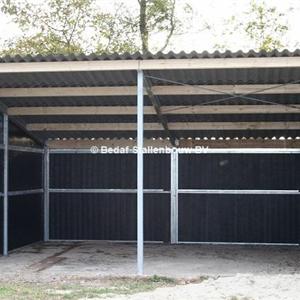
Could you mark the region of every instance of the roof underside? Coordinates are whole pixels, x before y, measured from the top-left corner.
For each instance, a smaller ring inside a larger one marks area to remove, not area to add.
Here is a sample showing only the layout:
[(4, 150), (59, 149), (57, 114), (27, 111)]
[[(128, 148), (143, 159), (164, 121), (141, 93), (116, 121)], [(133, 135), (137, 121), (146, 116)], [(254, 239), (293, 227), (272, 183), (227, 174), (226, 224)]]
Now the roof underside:
[[(163, 109), (169, 106), (191, 107), (200, 106), (228, 105), (229, 107), (248, 105), (259, 107), (266, 105), (278, 106), (284, 108), (300, 104), (300, 91), (290, 92), (289, 88), (300, 81), (300, 67), (268, 67), (256, 66), (248, 68), (178, 69), (145, 70), (144, 74), (149, 86), (159, 86), (172, 87), (201, 85), (195, 89), (223, 86), (234, 85), (261, 86), (256, 90), (262, 90), (264, 85), (279, 85), (268, 92), (263, 93), (247, 92), (231, 94), (214, 92), (204, 93), (195, 92), (178, 94), (164, 92), (155, 96)], [(18, 90), (24, 88), (32, 89), (62, 87), (133, 87), (137, 86), (136, 70), (90, 71), (85, 70), (68, 72), (0, 72), (0, 101), (8, 108), (49, 107), (134, 107), (136, 103), (136, 96), (127, 94), (113, 95), (45, 96), (32, 96), (28, 93), (16, 96), (6, 96), (1, 94), (1, 90)], [(164, 118), (170, 126), (170, 131), (173, 138), (236, 137), (296, 137), (300, 135), (297, 126), (282, 127), (283, 123), (300, 122), (300, 111), (270, 113), (265, 111), (245, 113), (202, 113), (200, 108), (196, 112), (164, 114)], [(246, 53), (241, 52), (233, 53), (229, 52), (221, 53), (217, 52), (210, 54), (206, 52), (198, 54), (194, 52), (190, 54), (181, 53), (135, 55), (89, 56), (67, 56), (7, 57), (0, 59), (0, 71), (3, 65), (12, 65), (20, 63), (33, 64), (37, 62), (53, 62), (57, 63), (69, 61), (111, 61), (134, 60), (166, 60), (170, 61), (190, 59), (224, 59), (237, 58), (241, 59), (254, 58), (294, 58), (300, 56), (300, 50), (293, 52), (286, 51), (262, 52), (257, 53), (253, 51)], [(67, 114), (15, 115), (11, 117), (26, 126), (32, 124), (97, 124), (136, 123), (136, 114), (131, 114), (74, 114)], [(66, 130), (42, 129), (31, 132), (41, 140), (63, 138), (135, 138), (137, 130), (112, 130), (108, 128), (103, 130), (70, 129)], [(206, 124), (241, 123), (239, 122), (281, 123), (278, 128), (265, 126), (259, 129), (252, 127), (243, 129), (222, 127), (205, 129), (201, 127), (202, 123)], [(168, 137), (166, 130), (145, 130), (145, 138)], [(145, 115), (144, 123), (160, 123), (159, 117), (153, 112)], [(198, 124), (200, 129), (190, 129), (185, 127), (181, 130), (178, 126), (172, 127), (175, 123)], [(151, 98), (145, 95), (145, 106), (152, 106)], [(284, 84), (285, 92), (280, 89)], [(229, 98), (221, 101), (217, 100)]]

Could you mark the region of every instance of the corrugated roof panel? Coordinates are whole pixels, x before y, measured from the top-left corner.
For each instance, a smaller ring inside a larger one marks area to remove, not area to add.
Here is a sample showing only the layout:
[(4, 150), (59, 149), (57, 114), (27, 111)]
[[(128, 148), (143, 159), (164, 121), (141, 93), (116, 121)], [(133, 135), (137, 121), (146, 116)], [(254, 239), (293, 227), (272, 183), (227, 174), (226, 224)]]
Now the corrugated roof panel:
[(205, 58), (234, 58), (267, 57), (293, 57), (300, 56), (300, 50), (298, 49), (292, 52), (286, 49), (282, 51), (274, 50), (269, 52), (263, 51), (257, 52), (253, 50), (246, 52), (240, 51), (232, 52), (227, 50), (223, 52), (217, 51), (210, 53), (206, 51), (199, 53), (195, 51), (188, 53), (182, 51), (178, 53), (174, 53), (173, 51), (166, 53), (159, 52), (154, 54), (149, 52), (143, 54), (138, 52), (134, 53), (129, 53), (117, 54), (119, 53), (103, 54), (99, 55), (95, 54), (91, 54), (87, 55), (83, 54), (75, 55), (74, 54), (68, 55), (49, 55), (45, 56), (39, 55), (35, 56), (27, 55), (23, 57), (19, 55), (13, 56), (7, 56), (0, 58), (0, 63), (32, 62), (49, 62), (72, 61), (88, 61), (111, 60), (134, 60), (157, 59), (182, 59)]
[[(7, 107), (13, 107), (50, 106), (135, 106), (137, 101), (136, 96), (94, 96), (90, 97), (34, 97), (30, 98), (28, 97), (6, 98), (0, 99)], [(222, 95), (169, 95), (157, 96), (162, 106), (175, 105), (201, 105), (201, 103), (205, 103), (229, 97), (227, 95), (220, 94)], [(256, 94), (252, 95), (248, 95), (246, 96), (281, 104), (300, 104), (300, 94)], [(211, 103), (210, 105), (253, 105), (266, 104), (259, 101), (247, 99), (236, 96), (234, 99), (229, 99), (225, 101)], [(148, 97), (144, 96), (144, 105), (147, 106), (152, 105)]]
[[(151, 83), (157, 85), (167, 85), (179, 83), (190, 84), (273, 84), (290, 83), (300, 79), (300, 68), (245, 69), (175, 70), (146, 71), (145, 75), (163, 79), (147, 78)], [(115, 86), (136, 85), (136, 71), (96, 71), (94, 72), (70, 72), (7, 74), (0, 74), (0, 87), (26, 87), (61, 87), (102, 86)], [(246, 53), (239, 51), (233, 53), (229, 51), (221, 53), (217, 51), (213, 53), (204, 52), (200, 53), (193, 52), (189, 53), (182, 52), (178, 53), (170, 52), (166, 54), (160, 53), (155, 54), (147, 53), (100, 55), (73, 55), (65, 56), (61, 55), (55, 56), (51, 55), (44, 57), (40, 55), (34, 57), (30, 56), (20, 57), (22, 56), (0, 58), (0, 63), (31, 62), (41, 62), (116, 60), (186, 59), (201, 58), (205, 59), (216, 58), (275, 57), (300, 57), (300, 49), (293, 52), (285, 51), (260, 52), (250, 51)], [(69, 106), (76, 105), (115, 106), (136, 105), (136, 96), (118, 96), (116, 97), (59, 97), (19, 98), (1, 99), (8, 107), (27, 106)], [(171, 115), (167, 117), (169, 122), (207, 122), (222, 121), (226, 122), (265, 121), (300, 121), (299, 114), (266, 114), (240, 115)], [(276, 131), (264, 130), (235, 131), (229, 130), (215, 131), (177, 131), (172, 133), (176, 138), (199, 137), (262, 137), (299, 136), (299, 130)], [(32, 116), (20, 117), (21, 122), (65, 122), (136, 122), (136, 116)], [(36, 132), (37, 135), (44, 139), (51, 138), (65, 138), (78, 137), (82, 138), (101, 137), (105, 138), (120, 137), (135, 137), (137, 132), (100, 132), (86, 131), (50, 132)], [(195, 105), (226, 97), (226, 95), (218, 95), (194, 96), (158, 96), (162, 105)], [(256, 98), (283, 104), (300, 103), (299, 94), (286, 94), (282, 95), (250, 95)], [(217, 104), (262, 104), (262, 102), (237, 97)], [(145, 131), (145, 137), (165, 137), (165, 131)], [(145, 122), (158, 122), (157, 116), (145, 116)], [(149, 99), (145, 96), (145, 105), (151, 105)]]
[[(270, 69), (266, 68), (261, 68), (257, 69), (254, 68), (250, 69), (230, 69), (188, 70), (180, 69), (182, 70), (154, 70), (145, 72), (145, 75), (150, 77), (149, 79), (153, 85), (168, 85), (172, 84), (168, 80), (174, 81), (174, 84), (179, 83), (195, 85), (196, 84), (210, 85), (231, 84), (276, 84), (289, 83), (300, 79), (300, 68), (274, 68)], [(159, 78), (159, 79), (152, 78), (154, 77)]]
[[(9, 98), (2, 99), (0, 98), (1, 102), (2, 102), (9, 107), (20, 107), (43, 106), (96, 106), (132, 106), (136, 105), (137, 100), (137, 96), (107, 96), (103, 97), (99, 96), (95, 96), (91, 97), (31, 97), (33, 98), (27, 97)], [(148, 97), (144, 98), (145, 105), (152, 105), (149, 102)]]
[[(288, 132), (284, 130), (219, 130), (193, 131), (189, 130), (190, 131), (171, 131), (174, 137), (178, 139), (185, 138), (185, 139), (190, 138), (244, 138), (242, 137), (249, 138), (263, 138), (267, 137), (271, 138), (274, 137), (278, 138), (283, 137), (290, 137), (295, 138), (300, 136), (299, 130), (289, 130)], [(107, 131), (103, 132), (99, 131), (49, 131), (45, 132), (35, 132), (36, 136), (44, 140), (50, 139), (65, 138), (69, 139), (72, 138), (84, 138), (88, 139), (95, 138), (136, 138), (136, 131), (124, 131), (120, 132), (112, 131), (111, 132)], [(165, 138), (167, 137), (164, 131), (145, 131), (144, 134), (145, 138)]]
[(17, 88), (21, 87), (25, 88), (30, 87), (69, 87), (92, 86), (129, 86), (136, 85), (136, 71), (104, 71), (100, 72), (96, 71), (92, 72), (84, 71), (86, 72), (53, 72), (49, 73), (45, 72), (31, 73), (26, 73), (8, 74), (4, 73), (0, 74), (0, 88)]

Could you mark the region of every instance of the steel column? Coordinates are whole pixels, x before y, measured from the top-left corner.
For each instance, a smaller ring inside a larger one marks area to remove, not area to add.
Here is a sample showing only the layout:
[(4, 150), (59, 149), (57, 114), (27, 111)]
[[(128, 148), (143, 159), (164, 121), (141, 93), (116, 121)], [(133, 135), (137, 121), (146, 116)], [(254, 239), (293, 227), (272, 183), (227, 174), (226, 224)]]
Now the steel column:
[(178, 153), (176, 149), (175, 151), (171, 153), (171, 221), (170, 219), (171, 228), (170, 233), (171, 231), (171, 244), (177, 244), (178, 242)]
[(49, 241), (49, 151), (48, 147), (45, 147), (43, 165), (44, 183), (44, 241)]
[(4, 154), (4, 158), (3, 156), (4, 161), (3, 166), (4, 164), (3, 177), (3, 255), (6, 256), (8, 255), (8, 118), (7, 114), (3, 114), (3, 134)]
[(144, 263), (144, 244), (143, 207), (143, 134), (144, 129), (143, 118), (143, 111), (144, 107), (143, 103), (144, 91), (144, 84), (143, 71), (138, 69), (137, 76), (137, 147), (138, 151), (137, 156), (137, 271), (138, 275), (143, 275)]

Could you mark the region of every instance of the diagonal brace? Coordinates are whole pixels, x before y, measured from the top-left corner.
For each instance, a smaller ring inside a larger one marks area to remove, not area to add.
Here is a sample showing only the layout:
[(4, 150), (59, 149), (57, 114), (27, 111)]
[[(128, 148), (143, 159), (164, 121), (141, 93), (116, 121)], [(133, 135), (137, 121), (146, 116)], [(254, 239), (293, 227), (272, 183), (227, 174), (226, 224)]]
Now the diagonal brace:
[(158, 96), (156, 96), (153, 92), (151, 88), (152, 85), (151, 84), (147, 78), (145, 77), (144, 81), (144, 85), (149, 98), (156, 112), (157, 116), (165, 131), (167, 135), (170, 139), (171, 144), (175, 147), (176, 146), (175, 141), (175, 139), (172, 133), (170, 132), (167, 119), (166, 118), (163, 114), (161, 110), (161, 105)]

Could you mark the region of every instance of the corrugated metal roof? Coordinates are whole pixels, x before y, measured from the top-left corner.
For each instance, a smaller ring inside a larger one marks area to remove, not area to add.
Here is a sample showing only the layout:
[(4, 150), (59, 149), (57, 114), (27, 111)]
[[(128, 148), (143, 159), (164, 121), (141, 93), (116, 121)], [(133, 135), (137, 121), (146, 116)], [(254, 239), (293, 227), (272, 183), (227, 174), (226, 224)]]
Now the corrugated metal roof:
[[(210, 85), (227, 84), (279, 84), (292, 82), (300, 79), (300, 72), (299, 68), (275, 68), (253, 69), (222, 69), (200, 70), (174, 70), (146, 71), (145, 75), (151, 76), (186, 84), (206, 84)], [(136, 86), (136, 71), (85, 71), (83, 72), (49, 72), (8, 74), (4, 73), (0, 74), (0, 88), (58, 87), (113, 86)], [(147, 79), (154, 85), (170, 85), (170, 83), (162, 80), (158, 80), (151, 78)]]
[(208, 51), (204, 51), (200, 53), (195, 51), (188, 53), (182, 51), (178, 53), (171, 51), (167, 53), (159, 52), (154, 54), (150, 52), (142, 54), (143, 53), (137, 52), (132, 54), (130, 53), (117, 54), (119, 53), (105, 54), (98, 55), (96, 54), (91, 54), (87, 55), (83, 54), (75, 55), (76, 54), (66, 55), (50, 55), (44, 56), (40, 55), (34, 56), (29, 55), (23, 56), (18, 55), (14, 56), (5, 56), (0, 59), (0, 63), (29, 62), (49, 62), (72, 61), (88, 61), (111, 60), (140, 60), (163, 59), (183, 59), (206, 58), (239, 58), (262, 57), (293, 57), (300, 56), (300, 48), (294, 51), (290, 51), (286, 49), (281, 51), (275, 50), (267, 52), (268, 51), (258, 51), (251, 50), (247, 52), (240, 51), (232, 52), (227, 50), (223, 52), (217, 51), (210, 53)]
[[(136, 96), (93, 96), (89, 97), (26, 97), (8, 98), (0, 99), (7, 107), (30, 107), (39, 106), (43, 107), (54, 106), (135, 106), (137, 101)], [(222, 98), (229, 97), (226, 95), (164, 95), (158, 97), (162, 106), (181, 105), (187, 106), (192, 105), (200, 105), (204, 103), (217, 100)], [(300, 94), (255, 94), (247, 96), (280, 104), (300, 104)], [(223, 101), (219, 103), (216, 102), (209, 105), (254, 105), (265, 104), (259, 101), (249, 100), (236, 96), (236, 98)], [(144, 96), (144, 106), (150, 106), (152, 105), (148, 97)]]
[[(231, 69), (223, 70), (219, 69), (205, 70), (171, 70), (149, 71), (145, 72), (145, 75), (153, 76), (188, 84), (223, 84), (282, 83), (286, 83), (300, 78), (300, 71), (298, 68), (262, 69), (253, 69)], [(0, 74), (0, 87), (61, 87), (68, 86), (72, 87), (81, 86), (113, 86), (136, 85), (136, 71), (111, 71), (93, 72), (87, 71), (85, 72), (63, 72), (14, 74)], [(143, 54), (139, 53), (131, 54), (126, 53), (121, 55), (117, 54), (97, 55), (93, 54), (89, 55), (73, 55), (23, 56), (25, 57), (17, 56), (12, 57), (8, 56), (0, 58), (0, 63), (31, 62), (52, 62), (75, 61), (127, 60), (175, 59), (224, 58), (279, 57), (296, 57), (300, 56), (300, 49), (292, 52), (287, 50), (281, 51), (276, 50), (269, 52), (264, 51), (256, 52), (252, 50), (248, 52), (232, 52), (228, 51), (222, 52), (216, 51), (212, 53), (204, 52), (200, 53), (194, 52), (188, 53), (182, 52), (178, 53), (170, 52), (166, 54), (160, 53), (155, 54), (149, 53)], [(150, 81), (154, 84), (169, 85), (169, 83), (152, 79)]]
[[(171, 85), (175, 83), (152, 78), (156, 77), (179, 83), (192, 85), (261, 84), (281, 84), (290, 83), (300, 79), (300, 68), (246, 68), (242, 69), (178, 70), (160, 70), (144, 71), (152, 85)], [(86, 71), (84, 72), (56, 72), (0, 74), (0, 88), (61, 87), (114, 86), (136, 86), (136, 71)], [(182, 52), (178, 53), (170, 52), (166, 54), (160, 53), (155, 54), (149, 53), (143, 54), (139, 53), (131, 54), (127, 53), (123, 54), (91, 55), (26, 56), (4, 57), (0, 58), (0, 63), (35, 62), (91, 61), (108, 60), (131, 60), (174, 59), (246, 58), (273, 57), (300, 57), (300, 49), (293, 52), (286, 50), (279, 52), (275, 50), (271, 52), (260, 51), (238, 52), (227, 51), (222, 53), (217, 51), (212, 53), (204, 52), (200, 53), (194, 52), (188, 53)], [(30, 97), (0, 99), (8, 107), (53, 106), (136, 106), (136, 96), (96, 96), (94, 97)], [(168, 122), (216, 122), (293, 121), (300, 121), (300, 114), (240, 114), (212, 115), (172, 115), (166, 116)], [(300, 135), (298, 130), (256, 130), (240, 131), (226, 130), (218, 131), (214, 130), (198, 131), (181, 131), (171, 132), (175, 138), (201, 137), (232, 137), (295, 137)], [(17, 118), (25, 124), (32, 123), (69, 123), (90, 123), (136, 122), (136, 116), (31, 116)], [(50, 138), (109, 138), (136, 137), (136, 132), (119, 132), (113, 131), (109, 132), (79, 131), (43, 131), (34, 133), (43, 140)], [(224, 95), (166, 95), (158, 97), (162, 105), (195, 105), (225, 97)], [(259, 95), (247, 95), (260, 99), (282, 104), (300, 104), (300, 94), (261, 94)], [(240, 97), (221, 102), (222, 105), (246, 104), (259, 105), (263, 102), (248, 100)], [(167, 137), (164, 131), (146, 131), (144, 135), (148, 138), (155, 137)], [(145, 122), (158, 122), (158, 118), (154, 116), (145, 116)], [(145, 105), (151, 105), (149, 98), (145, 96)]]
[[(300, 136), (299, 130), (289, 130), (288, 132), (285, 130), (218, 130), (203, 130), (199, 131), (195, 130), (194, 131), (188, 130), (190, 131), (171, 131), (174, 137), (178, 139), (199, 138), (253, 138), (263, 138), (267, 137), (271, 138), (275, 137), (277, 138), (284, 137), (288, 138), (289, 137), (295, 138)], [(85, 138), (89, 139), (96, 138), (115, 138), (119, 139), (124, 138), (136, 138), (136, 131), (124, 131), (120, 132), (116, 131), (49, 131), (45, 132), (41, 131), (39, 132), (35, 132), (35, 135), (39, 138), (46, 141), (48, 139), (62, 139)], [(145, 131), (144, 134), (145, 138), (149, 139), (152, 138), (167, 138), (165, 132), (161, 131)]]

